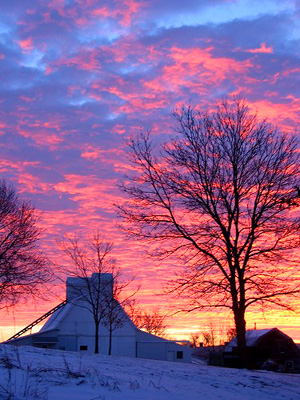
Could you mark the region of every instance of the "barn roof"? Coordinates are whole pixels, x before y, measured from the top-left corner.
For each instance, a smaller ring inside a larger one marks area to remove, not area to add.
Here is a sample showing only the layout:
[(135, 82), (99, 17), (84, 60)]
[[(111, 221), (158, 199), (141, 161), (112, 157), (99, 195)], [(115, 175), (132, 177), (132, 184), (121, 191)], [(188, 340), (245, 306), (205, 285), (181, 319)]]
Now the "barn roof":
[[(259, 339), (260, 339), (265, 335), (275, 330), (281, 333), (282, 335), (287, 336), (282, 332), (276, 328), (270, 328), (272, 329), (252, 330), (247, 330), (246, 333), (246, 345), (250, 347), (251, 346), (255, 346), (257, 343)], [(232, 351), (232, 348), (237, 346), (237, 339), (235, 336), (227, 345), (226, 344), (225, 351)]]
[(40, 332), (44, 332), (49, 330), (58, 329), (60, 324), (73, 306), (73, 304), (71, 303), (67, 303), (66, 305), (52, 314), (48, 320), (40, 330)]

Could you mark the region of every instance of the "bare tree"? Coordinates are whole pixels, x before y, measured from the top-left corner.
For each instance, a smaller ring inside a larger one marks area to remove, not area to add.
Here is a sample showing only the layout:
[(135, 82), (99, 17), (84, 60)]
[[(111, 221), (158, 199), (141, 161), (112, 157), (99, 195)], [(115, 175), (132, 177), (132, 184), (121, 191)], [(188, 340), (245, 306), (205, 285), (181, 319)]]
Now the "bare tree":
[(202, 332), (203, 342), (204, 346), (214, 347), (216, 344), (216, 331), (214, 326), (211, 322), (208, 329)]
[(103, 324), (107, 329), (109, 333), (109, 347), (108, 354), (111, 355), (112, 349), (112, 340), (113, 332), (123, 327), (127, 320), (128, 316), (122, 307), (125, 307), (132, 303), (133, 299), (139, 288), (136, 290), (124, 296), (125, 290), (128, 286), (134, 279), (122, 281), (121, 276), (121, 272), (120, 268), (113, 267), (111, 271), (113, 280), (113, 290), (105, 293), (103, 300), (104, 301), (105, 313), (103, 321)]
[(0, 303), (4, 306), (10, 306), (16, 304), (20, 299), (29, 295), (37, 296), (40, 285), (44, 284), (51, 279), (51, 271), (49, 267), (49, 262), (39, 249), (38, 244), (41, 234), (41, 230), (38, 225), (40, 215), (30, 203), (20, 199), (15, 189), (3, 180), (0, 183)]
[(139, 320), (139, 327), (149, 333), (162, 337), (166, 337), (166, 330), (167, 326), (166, 321), (166, 316), (162, 314), (161, 313), (159, 309), (156, 309), (152, 312), (145, 312), (141, 314), (141, 318)]
[(151, 312), (147, 311), (143, 311), (140, 307), (137, 306), (135, 302), (131, 302), (128, 307), (127, 312), (131, 319), (138, 328), (143, 330), (151, 334), (156, 335), (162, 337), (167, 337), (166, 331), (167, 325), (166, 323), (167, 315), (162, 314), (158, 307)]
[(152, 255), (161, 258), (177, 255), (185, 263), (185, 271), (174, 280), (170, 292), (191, 300), (189, 310), (200, 309), (204, 307), (230, 308), (233, 313), (241, 362), (245, 361), (246, 348), (245, 331), (245, 311), (254, 304), (289, 307), (291, 298), (299, 293), (300, 288), (294, 274), (295, 260), (293, 250), (299, 247), (299, 219), (295, 210), (299, 207), (299, 155), (296, 139), (272, 127), (266, 120), (260, 121), (257, 116), (251, 114), (243, 99), (229, 98), (218, 103), (215, 112), (201, 112), (189, 106), (175, 112), (176, 134), (156, 152), (149, 133), (143, 133), (129, 141), (129, 152), (132, 161), (139, 173), (127, 179), (122, 188), (132, 199), (117, 208), (125, 221), (127, 233), (158, 244)]
[(106, 307), (105, 296), (110, 296), (109, 289), (112, 285), (112, 282), (108, 282), (105, 275), (111, 272), (115, 261), (110, 256), (112, 247), (112, 243), (104, 242), (101, 238), (99, 233), (96, 233), (93, 238), (87, 241), (82, 241), (77, 237), (68, 237), (64, 240), (58, 242), (60, 249), (72, 260), (72, 267), (65, 268), (65, 272), (71, 277), (81, 278), (82, 283), (81, 285), (69, 283), (73, 292), (74, 298), (82, 300), (78, 302), (76, 299), (76, 304), (88, 310), (92, 315), (94, 321), (95, 333), (95, 353), (99, 354), (99, 332), (100, 324), (103, 320), (106, 314)]
[[(98, 231), (92, 238), (86, 241), (81, 240), (77, 237), (68, 237), (64, 240), (58, 242), (60, 249), (72, 260), (72, 267), (65, 267), (65, 272), (71, 277), (77, 278), (72, 284), (72, 279), (67, 279), (67, 284), (70, 288), (72, 292), (72, 296), (77, 306), (87, 309), (92, 314), (95, 328), (95, 354), (99, 353), (99, 339), (100, 323), (107, 328), (109, 335), (109, 348), (108, 352), (111, 356), (112, 344), (112, 335), (114, 331), (123, 327), (128, 317), (122, 307), (129, 303), (137, 291), (132, 292), (126, 296), (124, 293), (126, 288), (133, 280), (122, 281), (121, 276), (121, 270), (115, 266), (115, 260), (110, 255), (112, 248), (112, 243), (104, 242)], [(82, 281), (78, 285), (78, 278)]]
[(226, 334), (226, 342), (229, 342), (236, 337), (236, 328), (234, 327), (229, 327), (228, 329), (227, 327)]
[(190, 334), (190, 339), (189, 339), (191, 347), (194, 348), (200, 347), (200, 342), (201, 344), (200, 338), (200, 334), (198, 332), (194, 332)]

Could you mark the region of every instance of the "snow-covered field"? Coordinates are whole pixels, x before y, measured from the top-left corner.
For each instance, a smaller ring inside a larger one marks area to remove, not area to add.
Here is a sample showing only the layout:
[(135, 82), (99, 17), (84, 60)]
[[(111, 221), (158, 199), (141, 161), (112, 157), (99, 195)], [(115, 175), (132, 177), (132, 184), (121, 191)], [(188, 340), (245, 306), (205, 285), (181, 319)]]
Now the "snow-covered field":
[(255, 400), (300, 399), (300, 375), (284, 374), (270, 372), (229, 369), (208, 366), (201, 364), (182, 364), (169, 362), (105, 356), (40, 349), (29, 347), (17, 347), (5, 345), (0, 345), (0, 400), (34, 399), (45, 400), (184, 400), (218, 399)]

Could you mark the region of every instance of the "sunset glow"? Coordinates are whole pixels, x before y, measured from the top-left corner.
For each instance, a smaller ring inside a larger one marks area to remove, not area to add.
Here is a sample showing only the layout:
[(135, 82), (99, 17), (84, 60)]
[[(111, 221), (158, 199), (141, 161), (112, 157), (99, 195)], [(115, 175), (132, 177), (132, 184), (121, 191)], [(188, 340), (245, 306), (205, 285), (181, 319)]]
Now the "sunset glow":
[[(30, 200), (44, 214), (40, 223), (44, 230), (41, 246), (52, 262), (59, 278), (51, 289), (47, 288), (46, 299), (20, 304), (13, 309), (0, 311), (0, 341), (4, 340), (65, 299), (64, 275), (60, 274), (60, 266), (69, 262), (57, 247), (57, 240), (70, 233), (89, 238), (98, 229), (105, 240), (114, 242), (113, 256), (127, 278), (136, 276), (132, 289), (141, 284), (137, 297), (140, 305), (148, 311), (158, 308), (163, 312), (175, 313), (181, 305), (161, 294), (166, 279), (172, 277), (181, 267), (176, 260), (157, 262), (146, 257), (147, 245), (127, 238), (119, 226), (115, 205), (126, 198), (117, 185), (133, 170), (126, 155), (126, 139), (142, 130), (151, 130), (159, 141), (163, 141), (172, 131), (173, 122), (172, 112), (178, 105), (191, 103), (206, 108), (222, 97), (233, 94), (242, 94), (252, 110), (294, 136), (299, 122), (299, 24), (296, 0), (285, 2), (278, 0), (202, 0), (153, 0), (149, 1), (129, 0), (24, 0), (1, 2), (0, 25), (0, 69), (1, 73), (0, 106), (0, 160), (1, 178), (11, 181), (24, 199)], [(204, 331), (211, 323), (222, 332), (232, 325), (231, 315), (226, 312), (202, 312), (176, 314), (168, 320), (170, 337), (187, 340), (191, 332)], [(247, 314), (248, 328), (277, 327), (300, 343), (300, 316), (284, 311), (253, 308)]]

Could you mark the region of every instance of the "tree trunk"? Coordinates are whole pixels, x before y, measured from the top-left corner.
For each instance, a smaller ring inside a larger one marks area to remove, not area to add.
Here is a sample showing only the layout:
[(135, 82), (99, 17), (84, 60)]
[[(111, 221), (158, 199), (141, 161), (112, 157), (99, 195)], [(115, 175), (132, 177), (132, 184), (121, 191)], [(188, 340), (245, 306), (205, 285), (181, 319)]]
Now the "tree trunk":
[(243, 309), (237, 308), (239, 309), (234, 310), (234, 316), (236, 329), (237, 341), (238, 352), (239, 362), (239, 367), (243, 368), (247, 366), (247, 359), (246, 338), (246, 327), (245, 316), (245, 312)]
[(95, 322), (95, 354), (99, 354), (99, 323)]
[(109, 353), (107, 354), (111, 355), (112, 345), (112, 329), (109, 329)]

